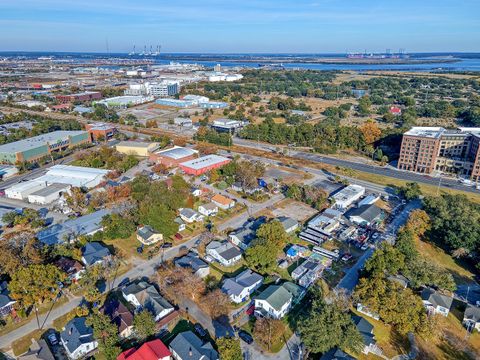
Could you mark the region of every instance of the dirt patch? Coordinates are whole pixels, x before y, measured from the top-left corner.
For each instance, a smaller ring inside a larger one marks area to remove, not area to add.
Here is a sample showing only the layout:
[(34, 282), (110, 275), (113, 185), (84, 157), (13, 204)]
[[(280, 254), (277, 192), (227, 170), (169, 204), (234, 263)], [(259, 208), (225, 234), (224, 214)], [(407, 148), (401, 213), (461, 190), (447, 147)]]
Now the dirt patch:
[(303, 222), (308, 219), (315, 215), (318, 211), (311, 207), (301, 202), (290, 199), (285, 199), (275, 205), (275, 208), (271, 211), (274, 217), (279, 217), (281, 216), (290, 217), (300, 222)]

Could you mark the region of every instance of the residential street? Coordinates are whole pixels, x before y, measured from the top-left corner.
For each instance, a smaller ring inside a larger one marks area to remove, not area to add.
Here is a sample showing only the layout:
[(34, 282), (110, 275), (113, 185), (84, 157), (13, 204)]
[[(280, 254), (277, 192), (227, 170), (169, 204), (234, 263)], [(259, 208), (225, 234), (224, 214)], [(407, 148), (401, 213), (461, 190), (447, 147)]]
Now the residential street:
[[(133, 268), (128, 271), (116, 280), (112, 287), (115, 288), (121, 282), (126, 279), (132, 280), (143, 277), (150, 277), (155, 273), (155, 269), (161, 264), (161, 254), (158, 255), (149, 260), (134, 259), (133, 264)], [(239, 228), (251, 215), (268, 207), (283, 199), (283, 194), (276, 194), (271, 199), (261, 203), (255, 203), (250, 205), (250, 215), (246, 212), (240, 213), (218, 226), (218, 231), (223, 231), (229, 228)], [(28, 323), (0, 337), (0, 349), (8, 348), (13, 341), (37, 329), (37, 324), (35, 318)], [(68, 303), (53, 309), (44, 327), (47, 328), (52, 325), (54, 319), (59, 317), (69, 312), (81, 303), (81, 298), (76, 298)], [(164, 259), (168, 260), (177, 256), (180, 248), (185, 246), (188, 248), (192, 248), (201, 235), (201, 234), (186, 242), (166, 250), (164, 254)], [(45, 315), (41, 315), (41, 321), (43, 322)], [(203, 321), (211, 323), (211, 320)], [(221, 325), (216, 326), (221, 329)]]

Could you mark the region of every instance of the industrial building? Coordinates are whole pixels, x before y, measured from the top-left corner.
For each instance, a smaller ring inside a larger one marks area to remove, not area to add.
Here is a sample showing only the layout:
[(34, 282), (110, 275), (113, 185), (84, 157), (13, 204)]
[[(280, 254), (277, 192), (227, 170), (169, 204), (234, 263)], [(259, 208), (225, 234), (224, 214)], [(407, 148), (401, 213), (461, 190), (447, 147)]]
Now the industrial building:
[(67, 184), (60, 184), (54, 183), (38, 190), (28, 195), (28, 202), (30, 203), (42, 205), (47, 205), (59, 199), (63, 194), (68, 192), (71, 186)]
[(212, 128), (218, 132), (228, 132), (232, 134), (236, 132), (237, 130), (242, 128), (245, 124), (246, 123), (241, 121), (230, 119), (223, 118), (214, 120), (210, 127)]
[(328, 207), (326, 210), (316, 216), (308, 222), (307, 226), (299, 235), (300, 238), (304, 240), (312, 243), (318, 245), (332, 237), (333, 231), (337, 229), (341, 225), (340, 221), (342, 216), (341, 212)]
[(97, 141), (100, 139), (107, 140), (114, 136), (117, 132), (117, 128), (113, 126), (108, 124), (101, 123), (98, 123), (94, 124), (88, 124), (84, 126), (89, 133), (92, 141)]
[(75, 219), (64, 221), (66, 222), (52, 225), (37, 233), (36, 238), (45, 245), (50, 245), (61, 244), (67, 242), (73, 242), (80, 236), (92, 235), (98, 231), (102, 230), (103, 228), (101, 224), (103, 217), (111, 213), (111, 210), (107, 209), (103, 209)]
[(5, 189), (5, 196), (12, 199), (25, 200), (36, 203), (49, 203), (45, 201), (52, 199), (55, 200), (61, 196), (58, 196), (54, 199), (54, 194), (63, 192), (70, 187), (79, 187), (92, 188), (100, 184), (104, 179), (109, 170), (65, 165), (56, 165), (48, 169), (45, 175), (39, 177), (33, 180), (17, 183)]
[(186, 108), (194, 106), (196, 104), (192, 101), (166, 98), (156, 99), (155, 103), (159, 105), (172, 107), (181, 108)]
[(179, 165), (180, 163), (195, 159), (198, 155), (198, 151), (188, 148), (176, 146), (172, 148), (166, 149), (151, 153), (149, 159), (158, 163), (160, 163), (168, 167), (174, 167)]
[(228, 103), (224, 102), (218, 102), (208, 101), (210, 102), (199, 103), (200, 107), (206, 109), (219, 109), (226, 108), (230, 105)]
[(89, 133), (85, 131), (56, 131), (50, 133), (44, 134), (29, 138), (6, 144), (0, 146), (0, 162), (3, 163), (15, 164), (21, 162), (33, 162), (47, 156), (52, 152), (64, 150), (68, 148), (91, 142)]
[(164, 97), (173, 96), (179, 93), (180, 89), (180, 82), (171, 80), (166, 80), (159, 82), (147, 82), (140, 84), (130, 84), (128, 89), (125, 90), (125, 95), (131, 95), (135, 96), (142, 95), (150, 95), (156, 97)]
[(137, 156), (148, 157), (152, 153), (159, 147), (158, 143), (141, 142), (135, 141), (122, 141), (116, 145), (116, 151), (124, 154)]
[(55, 97), (57, 101), (61, 103), (61, 104), (72, 103), (84, 102), (98, 100), (102, 98), (102, 94), (99, 92), (90, 91), (86, 91), (80, 93), (64, 95), (58, 95)]
[(17, 174), (19, 173), (18, 168), (12, 165), (0, 165), (0, 179), (4, 180), (8, 178)]
[(229, 163), (231, 160), (228, 158), (216, 155), (209, 155), (192, 160), (184, 162), (179, 164), (179, 166), (186, 174), (198, 176), (207, 172), (221, 167)]
[(365, 194), (365, 188), (361, 186), (357, 185), (349, 185), (333, 195), (332, 198), (334, 202), (334, 206), (338, 209), (344, 210), (357, 201)]
[(478, 181), (480, 176), (480, 128), (471, 128), (461, 127), (457, 129), (447, 129), (440, 127), (413, 127), (405, 133), (404, 133), (397, 167), (401, 170), (405, 170), (425, 174), (429, 174), (436, 172), (460, 175), (458, 176), (468, 177), (473, 181)]

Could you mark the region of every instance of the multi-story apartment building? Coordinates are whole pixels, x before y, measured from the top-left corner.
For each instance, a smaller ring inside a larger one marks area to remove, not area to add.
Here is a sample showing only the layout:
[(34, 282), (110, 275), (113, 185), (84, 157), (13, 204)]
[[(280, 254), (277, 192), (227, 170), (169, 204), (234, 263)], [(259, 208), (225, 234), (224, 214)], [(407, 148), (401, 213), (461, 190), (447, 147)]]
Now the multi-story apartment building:
[(173, 96), (179, 93), (180, 89), (180, 83), (177, 81), (171, 81), (166, 80), (159, 82), (148, 82), (140, 84), (130, 84), (128, 89), (125, 90), (125, 95), (151, 95), (155, 97), (164, 97)]
[(480, 157), (479, 159), (480, 128), (469, 128), (461, 127), (457, 129), (447, 129), (440, 127), (414, 127), (402, 135), (403, 137), (398, 164), (398, 169), (427, 174), (435, 172), (451, 174), (455, 174), (464, 177), (468, 177), (477, 182), (480, 172)]

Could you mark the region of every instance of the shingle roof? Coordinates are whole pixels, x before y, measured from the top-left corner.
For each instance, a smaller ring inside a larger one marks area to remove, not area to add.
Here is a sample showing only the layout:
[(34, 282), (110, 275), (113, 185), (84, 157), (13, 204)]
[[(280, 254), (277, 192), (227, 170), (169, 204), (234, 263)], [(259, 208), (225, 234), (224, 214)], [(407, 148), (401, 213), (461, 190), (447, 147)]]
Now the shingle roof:
[(142, 281), (137, 284), (132, 284), (123, 289), (123, 293), (127, 295), (131, 294), (135, 296), (143, 308), (151, 312), (155, 317), (165, 310), (169, 309), (173, 309), (173, 306), (164, 298), (160, 295), (154, 286)]
[(239, 256), (241, 256), (241, 251), (227, 241), (221, 242), (215, 241), (213, 241), (207, 245), (206, 249), (209, 250), (214, 250), (223, 258), (228, 261), (238, 257)]
[(259, 300), (264, 300), (270, 304), (275, 310), (280, 311), (283, 306), (287, 303), (292, 300), (293, 296), (286, 288), (280, 285), (271, 285), (255, 298)]
[(133, 325), (133, 315), (122, 303), (117, 300), (110, 300), (104, 304), (102, 310), (104, 314), (109, 316), (113, 323), (117, 326), (119, 333), (123, 332), (126, 329)]
[(422, 291), (421, 296), (422, 300), (428, 301), (436, 307), (436, 306), (440, 306), (445, 308), (450, 309), (453, 301), (453, 298), (442, 294), (430, 288), (424, 288)]
[(191, 252), (186, 255), (182, 257), (175, 260), (174, 262), (176, 266), (186, 268), (192, 268), (195, 272), (202, 268), (208, 268), (208, 264), (201, 259), (195, 254)]
[(84, 344), (94, 341), (93, 335), (93, 331), (92, 327), (86, 325), (86, 317), (77, 317), (68, 322), (64, 329), (60, 335), (65, 345), (68, 349), (70, 353), (74, 352), (77, 348)]
[(351, 315), (352, 319), (358, 330), (360, 334), (363, 338), (364, 345), (367, 346), (371, 345), (376, 343), (376, 341), (373, 334), (373, 325), (370, 324), (367, 320), (362, 317), (355, 315)]
[(357, 208), (351, 209), (346, 215), (349, 217), (354, 216), (358, 216), (370, 223), (377, 219), (382, 213), (382, 209), (373, 204), (369, 205), (364, 205)]
[(133, 348), (125, 351), (120, 354), (117, 358), (117, 360), (156, 360), (171, 356), (171, 354), (167, 347), (158, 339), (156, 339), (145, 343), (138, 349)]
[(340, 349), (336, 348), (333, 348), (327, 352), (323, 354), (320, 360), (354, 360), (356, 359), (347, 354)]
[(222, 290), (229, 295), (240, 295), (244, 288), (251, 287), (259, 281), (263, 281), (263, 277), (249, 269), (247, 269), (233, 278), (229, 278), (225, 280), (222, 286)]
[(480, 322), (480, 307), (479, 307), (472, 305), (469, 304), (466, 309), (464, 313), (464, 319), (467, 319), (476, 322)]
[(174, 338), (169, 347), (182, 359), (195, 360), (216, 360), (219, 358), (218, 353), (214, 350), (212, 346), (209, 342), (205, 343), (199, 338), (191, 331), (185, 331), (187, 332), (180, 333)]
[(100, 261), (111, 254), (107, 247), (104, 246), (98, 242), (89, 242), (84, 246), (83, 251), (83, 257), (86, 263), (86, 265), (92, 265), (98, 261)]
[(145, 225), (137, 230), (137, 235), (139, 235), (142, 239), (147, 240), (152, 236), (158, 233), (156, 232), (155, 232), (153, 228), (147, 225)]

